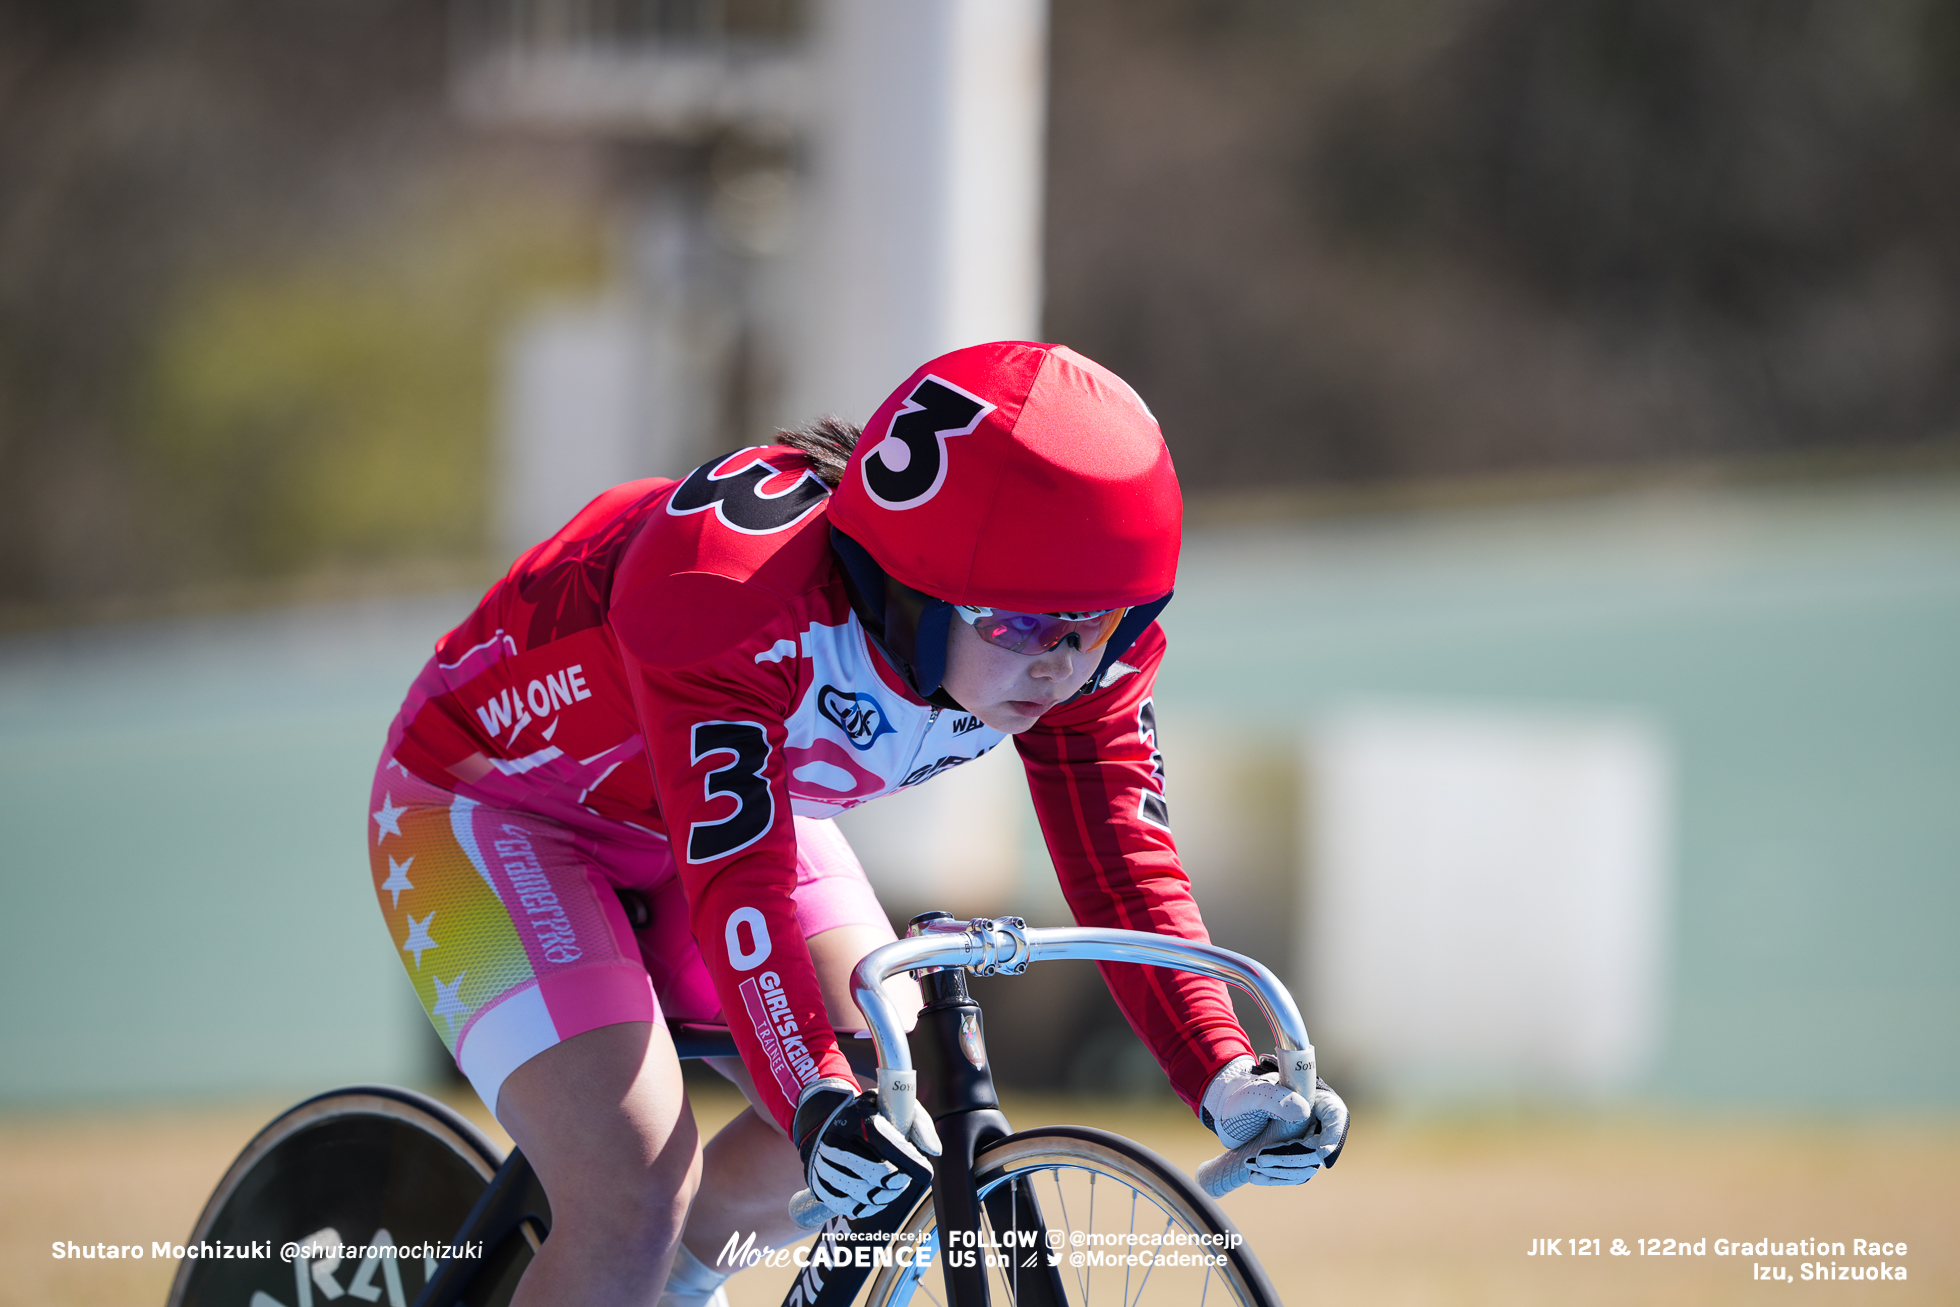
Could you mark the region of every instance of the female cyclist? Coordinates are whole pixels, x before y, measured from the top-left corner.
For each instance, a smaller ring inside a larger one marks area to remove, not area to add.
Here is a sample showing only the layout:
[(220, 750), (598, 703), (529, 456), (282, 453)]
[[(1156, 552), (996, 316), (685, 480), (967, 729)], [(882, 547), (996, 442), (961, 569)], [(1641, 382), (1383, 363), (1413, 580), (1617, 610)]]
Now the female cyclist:
[[(1151, 696), (1180, 544), (1181, 494), (1157, 423), (1132, 390), (1108, 370), (1061, 346), (1006, 342), (959, 350), (918, 369), (876, 412), (864, 434), (831, 420), (705, 464), (681, 481), (647, 480), (612, 488), (516, 563), (463, 623), (441, 639), (393, 725), (373, 786), (370, 854), (379, 901), (410, 979), (458, 1064), (539, 1172), (555, 1225), (518, 1291), (519, 1304), (649, 1303), (702, 1304), (721, 1297), (714, 1253), (736, 1229), (780, 1244), (796, 1237), (785, 1200), (805, 1184), (834, 1211), (861, 1216), (888, 1204), (905, 1185), (893, 1161), (938, 1151), (926, 1118), (901, 1140), (858, 1087), (832, 1031), (862, 1027), (847, 986), (854, 964), (893, 932), (831, 816), (966, 763), (1013, 735), (1063, 890), (1079, 923), (1207, 938), (1169, 830)], [(1260, 1183), (1301, 1183), (1339, 1154), (1347, 1112), (1330, 1092), (1309, 1105), (1261, 1072), (1219, 982), (1153, 968), (1102, 964), (1113, 994), (1180, 1094), (1229, 1147), (1256, 1136), (1270, 1117), (1309, 1124), (1309, 1136), (1254, 1160)], [(742, 1058), (722, 1068), (753, 1105), (702, 1147), (663, 1018), (728, 1021)]]

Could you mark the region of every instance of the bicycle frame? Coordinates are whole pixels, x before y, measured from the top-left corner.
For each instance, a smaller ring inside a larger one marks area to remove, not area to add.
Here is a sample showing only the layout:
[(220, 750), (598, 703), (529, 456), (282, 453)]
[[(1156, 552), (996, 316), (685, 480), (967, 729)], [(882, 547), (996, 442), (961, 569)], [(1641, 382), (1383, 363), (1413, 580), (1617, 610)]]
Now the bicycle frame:
[[(975, 1247), (981, 1226), (972, 1168), (979, 1151), (1013, 1132), (999, 1105), (985, 1043), (982, 1011), (967, 990), (964, 974), (1019, 975), (1040, 960), (1085, 959), (1155, 965), (1211, 976), (1252, 994), (1273, 1030), (1281, 1079), (1311, 1102), (1315, 1095), (1315, 1055), (1296, 1004), (1274, 974), (1258, 961), (1217, 946), (1133, 931), (1098, 928), (1028, 928), (1020, 918), (954, 920), (943, 912), (914, 917), (907, 937), (872, 951), (853, 970), (853, 991), (877, 1052), (880, 1107), (903, 1131), (919, 1109), (930, 1114), (942, 1144), (931, 1184), (945, 1282), (951, 1307), (988, 1307), (986, 1268), (973, 1258), (958, 1266), (948, 1254), (955, 1246)], [(548, 1205), (528, 1162), (514, 1149), (453, 1241), (461, 1246), (478, 1240), (489, 1252), (524, 1225), (540, 1234), (549, 1228)], [(842, 1307), (854, 1297), (868, 1275), (842, 1266), (827, 1274), (813, 1263), (792, 1284), (782, 1307)], [(909, 1197), (862, 1221), (831, 1218), (805, 1190), (791, 1204), (800, 1221), (811, 1227), (821, 1224), (834, 1247), (841, 1235), (894, 1232), (915, 1206)], [(445, 1262), (415, 1300), (416, 1307), (457, 1303), (481, 1265), (481, 1258)], [(910, 1039), (881, 981), (903, 972), (919, 972), (926, 1001)], [(1044, 1236), (1036, 1203), (1013, 1204), (1000, 1192), (984, 1201), (997, 1229), (1013, 1226)], [(1036, 1275), (1023, 1282), (1019, 1296), (1024, 1307), (1066, 1307), (1061, 1281)], [(678, 1047), (683, 1056), (724, 1056), (734, 1049), (700, 1041)], [(915, 1045), (925, 1066), (914, 1066)]]
[[(906, 938), (876, 949), (860, 961), (852, 976), (853, 994), (871, 1032), (879, 1060), (877, 1080), (881, 1109), (903, 1132), (921, 1107), (931, 1116), (943, 1147), (934, 1165), (933, 1199), (942, 1257), (956, 1244), (974, 1247), (981, 1227), (971, 1168), (980, 1149), (1011, 1132), (995, 1095), (979, 1008), (968, 995), (963, 974), (1020, 975), (1035, 961), (1070, 959), (1114, 961), (1162, 966), (1209, 976), (1245, 990), (1258, 1002), (1273, 1031), (1281, 1079), (1311, 1103), (1316, 1095), (1316, 1057), (1295, 1002), (1271, 970), (1255, 960), (1217, 946), (1141, 932), (1104, 928), (1028, 928), (1022, 918), (956, 920), (941, 912), (914, 918)], [(927, 998), (914, 1039), (930, 1060), (927, 1097), (920, 1100), (920, 1080), (899, 1014), (882, 989), (883, 979), (907, 971), (921, 971)], [(952, 1307), (986, 1307), (990, 1299), (985, 1269), (972, 1259), (962, 1266), (945, 1256), (943, 1274)], [(1035, 1307), (1047, 1296), (1058, 1307), (1064, 1302), (1060, 1281), (1025, 1285), (1019, 1297)]]

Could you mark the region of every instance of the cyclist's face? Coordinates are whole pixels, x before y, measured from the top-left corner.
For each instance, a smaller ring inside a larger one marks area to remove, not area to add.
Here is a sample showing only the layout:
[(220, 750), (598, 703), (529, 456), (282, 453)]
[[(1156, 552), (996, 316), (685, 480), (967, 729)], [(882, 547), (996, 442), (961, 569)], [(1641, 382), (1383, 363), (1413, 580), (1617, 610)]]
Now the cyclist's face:
[(956, 618), (950, 622), (945, 690), (988, 727), (1010, 734), (1028, 730), (1043, 713), (1074, 694), (1100, 663), (1102, 649), (1086, 652), (1072, 647), (1070, 640), (1045, 653), (1031, 656), (1001, 648), (988, 642), (969, 624)]

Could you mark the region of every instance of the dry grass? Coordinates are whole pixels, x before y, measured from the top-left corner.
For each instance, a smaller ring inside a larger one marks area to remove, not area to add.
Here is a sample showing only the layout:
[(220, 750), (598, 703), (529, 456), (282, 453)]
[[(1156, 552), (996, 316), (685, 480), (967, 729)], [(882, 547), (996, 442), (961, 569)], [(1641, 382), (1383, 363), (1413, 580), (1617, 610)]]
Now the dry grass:
[[(1504, 1121), (1472, 1128), (1364, 1114), (1342, 1166), (1303, 1190), (1244, 1190), (1225, 1201), (1288, 1301), (1363, 1304), (1729, 1304), (1774, 1291), (1778, 1303), (1882, 1301), (1898, 1305), (1960, 1302), (1960, 1250), (1952, 1234), (1960, 1207), (1960, 1127), (1947, 1120), (1830, 1133), (1759, 1120), (1709, 1121), (1673, 1131), (1633, 1118)], [(253, 1103), (220, 1108), (0, 1116), (0, 1304), (10, 1307), (100, 1307), (159, 1303), (174, 1268), (158, 1261), (56, 1261), (52, 1241), (132, 1243), (184, 1238), (206, 1195), (241, 1145), (281, 1104)], [(1526, 1257), (1532, 1238), (1575, 1235), (1614, 1238), (1804, 1238), (1905, 1240), (1907, 1283), (1773, 1286), (1751, 1282), (1752, 1258)], [(1207, 1155), (1206, 1136), (1174, 1110), (1022, 1098), (1008, 1104), (1017, 1126), (1073, 1119), (1130, 1134), (1189, 1169)], [(780, 1299), (783, 1274), (759, 1268), (730, 1282), (735, 1307), (767, 1307)], [(732, 1095), (698, 1098), (697, 1112), (710, 1128), (737, 1109)]]

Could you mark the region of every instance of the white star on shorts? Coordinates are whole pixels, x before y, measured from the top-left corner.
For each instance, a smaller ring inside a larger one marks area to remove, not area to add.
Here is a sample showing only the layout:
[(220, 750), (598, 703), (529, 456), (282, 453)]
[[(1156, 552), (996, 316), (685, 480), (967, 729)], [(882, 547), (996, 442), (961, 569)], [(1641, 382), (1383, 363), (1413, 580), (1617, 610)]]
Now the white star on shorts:
[(407, 860), (397, 863), (391, 856), (389, 860), (389, 877), (380, 885), (381, 890), (390, 891), (392, 895), (391, 906), (398, 907), (400, 892), (415, 888), (405, 875), (415, 858), (412, 854)]
[(418, 971), (422, 952), (439, 946), (428, 933), (435, 913), (433, 909), (426, 917), (419, 921), (410, 914), (406, 915), (409, 928), (409, 935), (401, 950), (413, 953)]
[(467, 972), (458, 972), (454, 980), (446, 984), (439, 978), (433, 978), (438, 1000), (431, 1010), (432, 1016), (443, 1016), (448, 1024), (449, 1032), (453, 1035), (455, 1031), (455, 1016), (460, 1015), (468, 1016), (469, 1008), (457, 997), (460, 986)]
[(400, 817), (406, 812), (406, 808), (393, 806), (391, 792), (384, 792), (384, 807), (371, 815), (378, 824), (377, 845), (389, 834), (401, 836), (399, 824)]

